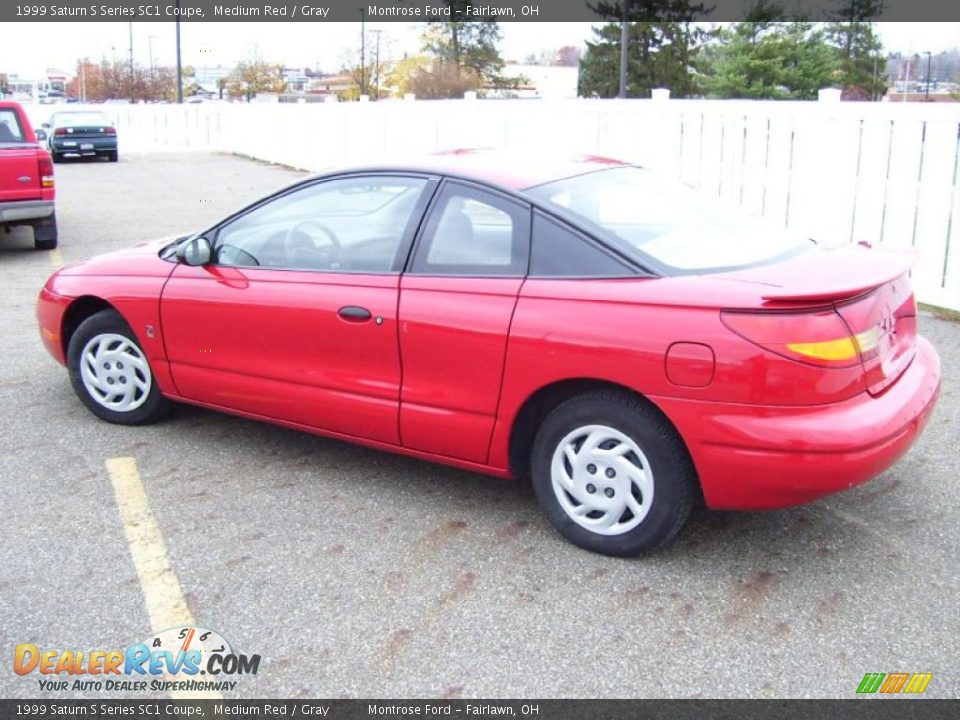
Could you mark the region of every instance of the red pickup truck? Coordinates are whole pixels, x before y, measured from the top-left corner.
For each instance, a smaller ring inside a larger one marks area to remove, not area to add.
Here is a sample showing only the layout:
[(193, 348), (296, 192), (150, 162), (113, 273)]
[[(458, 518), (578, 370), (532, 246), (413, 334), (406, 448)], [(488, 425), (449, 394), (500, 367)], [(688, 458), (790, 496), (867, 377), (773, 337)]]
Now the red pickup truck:
[(55, 196), (53, 163), (50, 154), (38, 145), (38, 140), (23, 108), (16, 102), (0, 101), (0, 228), (8, 232), (15, 225), (33, 226), (35, 248), (39, 250), (51, 250), (56, 248), (58, 240), (54, 201)]

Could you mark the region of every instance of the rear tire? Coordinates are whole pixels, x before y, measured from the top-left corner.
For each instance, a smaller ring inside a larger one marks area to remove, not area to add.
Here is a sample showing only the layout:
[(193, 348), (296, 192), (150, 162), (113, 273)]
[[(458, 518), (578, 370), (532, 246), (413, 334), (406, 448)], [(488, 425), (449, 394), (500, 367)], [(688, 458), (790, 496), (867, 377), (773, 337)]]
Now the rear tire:
[(114, 150), (107, 153), (107, 157), (110, 162), (118, 162), (118, 151)]
[(56, 216), (55, 211), (51, 216), (37, 221), (33, 224), (34, 242), (35, 249), (45, 251), (54, 250), (58, 244), (58, 233)]
[(71, 383), (80, 400), (95, 415), (108, 422), (125, 425), (141, 425), (151, 423), (161, 418), (169, 408), (170, 402), (162, 396), (153, 376), (148, 360), (130, 327), (115, 310), (103, 310), (84, 320), (70, 338), (68, 349), (68, 366)]
[(63, 158), (61, 154), (51, 151), (51, 157), (53, 163), (58, 164), (62, 162)]
[(675, 429), (657, 410), (641, 399), (626, 392), (596, 391), (576, 396), (553, 409), (537, 432), (531, 456), (531, 472), (534, 491), (549, 521), (564, 537), (584, 549), (610, 556), (631, 557), (660, 548), (669, 542), (686, 522), (698, 490), (698, 479), (686, 448)]

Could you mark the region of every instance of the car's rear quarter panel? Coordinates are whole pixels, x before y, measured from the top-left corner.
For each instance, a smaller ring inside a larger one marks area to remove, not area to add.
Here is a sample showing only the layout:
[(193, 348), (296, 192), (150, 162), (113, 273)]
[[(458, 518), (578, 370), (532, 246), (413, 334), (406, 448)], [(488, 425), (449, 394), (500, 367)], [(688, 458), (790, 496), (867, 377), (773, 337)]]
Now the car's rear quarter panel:
[(655, 398), (659, 405), (680, 429), (699, 473), (707, 505), (716, 509), (765, 509), (792, 506), (869, 481), (891, 466), (912, 445), (932, 412), (940, 381), (940, 364), (936, 353), (927, 341), (919, 337), (917, 354), (907, 371), (878, 399), (865, 392), (845, 401), (819, 406), (758, 406), (733, 403), (704, 404), (678, 398)]
[[(567, 380), (596, 380), (619, 385), (643, 395), (662, 410), (686, 441), (700, 437), (697, 411), (674, 413), (677, 402), (685, 408), (710, 406), (744, 408), (750, 414), (764, 414), (764, 407), (817, 407), (845, 400), (865, 392), (862, 374), (858, 368), (829, 370), (799, 364), (757, 347), (730, 331), (720, 320), (721, 307), (749, 307), (763, 304), (756, 290), (701, 276), (628, 280), (528, 280), (521, 289), (510, 332), (500, 406), (489, 461), (493, 467), (509, 467), (510, 436), (515, 421), (525, 402), (541, 389)], [(668, 349), (677, 342), (706, 344), (713, 350), (715, 366), (710, 383), (702, 388), (672, 383), (665, 366)], [(693, 452), (695, 464), (700, 453)]]

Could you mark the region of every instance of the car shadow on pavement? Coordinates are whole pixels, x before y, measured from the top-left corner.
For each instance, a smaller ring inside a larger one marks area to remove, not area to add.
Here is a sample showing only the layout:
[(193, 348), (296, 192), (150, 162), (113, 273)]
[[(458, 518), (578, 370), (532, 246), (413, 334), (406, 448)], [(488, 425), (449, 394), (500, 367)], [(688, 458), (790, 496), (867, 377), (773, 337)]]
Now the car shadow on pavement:
[[(266, 456), (273, 467), (288, 465), (295, 469), (296, 480), (283, 473), (282, 485), (327, 482), (328, 469), (364, 484), (356, 489), (389, 505), (392, 494), (419, 495), (427, 502), (446, 501), (449, 505), (433, 509), (455, 521), (468, 510), (473, 522), (494, 535), (499, 532), (483, 519), (486, 509), (496, 516), (501, 508), (512, 507), (525, 527), (538, 528), (543, 538), (567, 551), (570, 546), (551, 528), (541, 513), (528, 478), (505, 480), (295, 430), (178, 403), (162, 423), (163, 435), (182, 434), (197, 445), (217, 445), (223, 437), (236, 441), (230, 455), (238, 471)], [(733, 554), (743, 559), (751, 557), (810, 559), (824, 555), (823, 547), (841, 541), (849, 531), (826, 515), (817, 504), (782, 510), (755, 512), (711, 511), (701, 503), (696, 504), (688, 522), (671, 544), (639, 561), (671, 562), (697, 556), (720, 560)], [(591, 555), (574, 547), (574, 552)]]

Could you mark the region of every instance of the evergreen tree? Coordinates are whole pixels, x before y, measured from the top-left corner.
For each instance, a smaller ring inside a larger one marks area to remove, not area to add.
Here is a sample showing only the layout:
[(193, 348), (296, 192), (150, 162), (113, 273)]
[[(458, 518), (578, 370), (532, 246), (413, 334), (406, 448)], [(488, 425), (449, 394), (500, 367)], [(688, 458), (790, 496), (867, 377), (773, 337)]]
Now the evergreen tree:
[[(699, 90), (694, 65), (698, 53), (707, 33), (693, 24), (693, 20), (702, 20), (712, 9), (695, 0), (633, 0), (628, 7), (627, 97), (649, 97), (653, 88), (669, 88), (673, 97), (686, 97), (698, 94)], [(586, 96), (613, 97), (619, 93), (619, 72), (623, 7), (620, 2), (605, 1), (593, 8), (599, 15), (612, 21), (594, 30), (594, 40), (587, 43), (587, 49), (580, 63), (580, 94)]]
[(840, 0), (842, 4), (833, 14), (834, 22), (827, 24), (827, 36), (834, 47), (839, 61), (838, 82), (844, 89), (858, 88), (872, 98), (878, 99), (886, 93), (886, 59), (882, 53), (882, 43), (876, 33), (872, 19), (878, 17), (883, 9), (883, 0)]
[[(811, 23), (756, 21), (752, 20), (735, 24), (717, 34), (716, 42), (705, 49), (700, 65), (703, 85), (707, 95), (716, 98), (779, 99), (815, 99), (819, 89), (833, 85), (838, 64), (833, 49), (826, 41), (823, 32)], [(755, 17), (777, 17), (768, 4)]]

